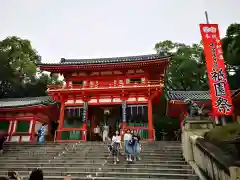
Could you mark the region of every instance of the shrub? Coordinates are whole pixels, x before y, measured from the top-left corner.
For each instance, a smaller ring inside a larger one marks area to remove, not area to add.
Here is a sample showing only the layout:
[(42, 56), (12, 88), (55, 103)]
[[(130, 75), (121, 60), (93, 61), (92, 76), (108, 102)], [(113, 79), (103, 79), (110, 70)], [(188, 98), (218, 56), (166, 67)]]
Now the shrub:
[(236, 123), (232, 123), (224, 126), (218, 126), (212, 129), (208, 132), (205, 134), (205, 138), (208, 140), (215, 142), (221, 142), (225, 141), (232, 140), (237, 133), (240, 133), (240, 124)]
[(236, 158), (240, 158), (238, 154), (238, 152), (235, 145), (231, 143), (229, 143), (226, 141), (233, 140), (238, 133), (240, 133), (240, 124), (236, 123), (230, 123), (232, 124), (228, 124), (225, 126), (219, 127), (215, 127), (205, 134), (204, 139), (205, 139), (213, 144), (219, 148), (227, 155), (228, 155), (232, 156)]

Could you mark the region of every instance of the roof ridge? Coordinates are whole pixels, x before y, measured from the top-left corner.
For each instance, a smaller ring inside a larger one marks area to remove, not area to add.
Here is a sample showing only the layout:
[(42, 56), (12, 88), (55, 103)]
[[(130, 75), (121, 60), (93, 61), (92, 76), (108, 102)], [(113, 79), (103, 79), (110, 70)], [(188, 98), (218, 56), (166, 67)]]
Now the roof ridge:
[(10, 98), (0, 99), (0, 108), (10, 108), (23, 107), (32, 106), (41, 105), (45, 105), (57, 103), (56, 101), (49, 96), (40, 96), (36, 97), (32, 97), (16, 98)]
[(130, 58), (136, 58), (141, 57), (156, 56), (162, 56), (158, 54), (144, 54), (142, 55), (126, 56), (120, 56), (112, 57), (108, 57), (94, 58), (95, 57), (91, 58), (62, 58), (60, 59), (64, 61), (62, 62), (65, 62), (69, 60), (98, 60), (111, 59), (115, 59)]
[(14, 98), (4, 98), (0, 99), (0, 103), (1, 101), (12, 100), (21, 100), (32, 99), (36, 98), (35, 99), (43, 98), (47, 98), (51, 99), (51, 97), (49, 96), (35, 96), (33, 97), (28, 97)]
[[(182, 101), (186, 99), (199, 100), (211, 100), (210, 92), (209, 90), (207, 91), (167, 91), (167, 94), (166, 92), (165, 96), (167, 99), (168, 100), (178, 100)], [(230, 90), (232, 96), (234, 95), (236, 90)]]
[(89, 64), (94, 64), (117, 63), (135, 62), (140, 61), (162, 60), (165, 59), (169, 58), (173, 55), (155, 54), (149, 54), (145, 55), (128, 56), (112, 57), (94, 58), (87, 58), (77, 59), (71, 58), (61, 58), (61, 59), (59, 63), (41, 63), (37, 65), (51, 65), (49, 64), (56, 65), (72, 65), (76, 64), (80, 65)]

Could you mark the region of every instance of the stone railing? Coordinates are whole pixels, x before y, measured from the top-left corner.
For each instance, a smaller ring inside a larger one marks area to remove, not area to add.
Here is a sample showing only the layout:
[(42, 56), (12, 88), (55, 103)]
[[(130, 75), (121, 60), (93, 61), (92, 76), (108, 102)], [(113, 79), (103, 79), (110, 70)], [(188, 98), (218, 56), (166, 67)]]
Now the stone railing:
[(202, 180), (240, 180), (240, 163), (228, 156), (224, 154), (222, 150), (217, 147), (203, 139), (204, 133), (210, 130), (213, 126), (213, 122), (209, 120), (197, 120), (189, 119), (185, 121), (182, 131), (182, 141), (183, 155), (185, 159), (194, 169), (196, 173), (200, 178)]

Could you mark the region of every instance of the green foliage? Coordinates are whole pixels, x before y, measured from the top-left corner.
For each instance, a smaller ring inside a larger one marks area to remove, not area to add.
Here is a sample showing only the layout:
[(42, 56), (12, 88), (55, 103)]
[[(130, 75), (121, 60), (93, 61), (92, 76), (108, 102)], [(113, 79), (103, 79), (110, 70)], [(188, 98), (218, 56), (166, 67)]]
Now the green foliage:
[(204, 90), (208, 89), (207, 78), (206, 70), (204, 61), (203, 50), (200, 44), (196, 44), (188, 45), (181, 43), (177, 43), (166, 40), (168, 41), (163, 41), (156, 44), (155, 46), (156, 52), (167, 55), (171, 54), (173, 55), (169, 64), (168, 71), (167, 69), (165, 80), (167, 88), (173, 90)]
[[(175, 42), (168, 40), (164, 41), (158, 42), (155, 46), (156, 51), (161, 54), (168, 55), (172, 54), (173, 55), (166, 73), (165, 82), (166, 87), (171, 90), (185, 90), (183, 91), (192, 90), (209, 90), (207, 75), (205, 65), (205, 60), (203, 50), (201, 43), (199, 44), (186, 45), (186, 44)], [(240, 24), (234, 24), (230, 25), (227, 30), (226, 35), (222, 40), (223, 52), (224, 57), (227, 67), (227, 71), (229, 83), (231, 89), (235, 89), (240, 88), (240, 80), (239, 82), (240, 74)]]
[(230, 140), (232, 140), (237, 133), (240, 133), (240, 124), (236, 123), (232, 123), (224, 126), (219, 126), (215, 127), (205, 134), (205, 138), (213, 142), (220, 142)]
[(240, 24), (234, 23), (236, 24), (231, 24), (228, 28), (226, 32), (226, 36), (222, 39), (222, 44), (225, 62), (227, 66), (228, 72), (228, 78), (231, 89), (236, 89), (240, 88), (240, 80), (239, 82), (240, 74)]
[(233, 66), (239, 66), (240, 64), (240, 24), (234, 23), (236, 24), (231, 24), (228, 28), (226, 32), (226, 36), (222, 39), (222, 44), (224, 52), (224, 56), (225, 60), (226, 61), (228, 65)]
[(204, 135), (204, 139), (210, 142), (216, 146), (220, 149), (227, 155), (231, 156), (235, 158), (238, 158), (238, 153), (235, 145), (234, 144), (229, 142), (230, 140), (234, 140), (236, 136), (240, 133), (240, 124), (236, 123), (232, 123), (224, 126), (221, 126), (215, 127), (208, 132)]
[(21, 81), (33, 76), (35, 76), (36, 70), (36, 63), (40, 63), (40, 57), (37, 53), (36, 50), (33, 49), (29, 40), (22, 39), (15, 36), (11, 36), (13, 37), (8, 37), (0, 42), (0, 52), (5, 53), (6, 56), (10, 67), (13, 71), (15, 75), (14, 79), (15, 78), (19, 79)]
[[(37, 72), (37, 68), (36, 64), (40, 62), (41, 58), (38, 54), (36, 50), (32, 48), (30, 41), (14, 36), (12, 37), (8, 37), (0, 42), (0, 64), (1, 68), (0, 75), (0, 98), (22, 97), (37, 96), (43, 96), (48, 94), (46, 92), (48, 84), (55, 84), (62, 83), (55, 77), (50, 77), (45, 75), (41, 72)], [(36, 72), (38, 75), (36, 77)]]
[(162, 95), (159, 103), (154, 105), (153, 108), (153, 120), (156, 133), (156, 139), (158, 140), (162, 140), (162, 134), (159, 132), (163, 132), (167, 133), (167, 140), (173, 140), (173, 139), (175, 136), (174, 131), (178, 130), (180, 126), (179, 120), (178, 118), (174, 118), (167, 116), (166, 111), (167, 101), (165, 96), (163, 95)]

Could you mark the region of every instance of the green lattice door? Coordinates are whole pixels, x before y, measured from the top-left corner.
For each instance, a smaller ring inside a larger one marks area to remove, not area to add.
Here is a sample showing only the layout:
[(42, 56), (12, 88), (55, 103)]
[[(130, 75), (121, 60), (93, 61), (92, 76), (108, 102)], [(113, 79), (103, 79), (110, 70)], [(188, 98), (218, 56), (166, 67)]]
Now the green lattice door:
[(30, 122), (28, 121), (22, 120), (17, 121), (18, 123), (17, 122), (16, 132), (29, 132)]
[(7, 132), (8, 132), (9, 126), (9, 121), (0, 121), (0, 131)]
[[(66, 132), (62, 132), (62, 140), (81, 140), (81, 137), (82, 135), (80, 131), (64, 131)], [(82, 126), (82, 122), (80, 118), (70, 118), (72, 119), (68, 118), (70, 119), (65, 119), (64, 122), (64, 128), (81, 128)]]

